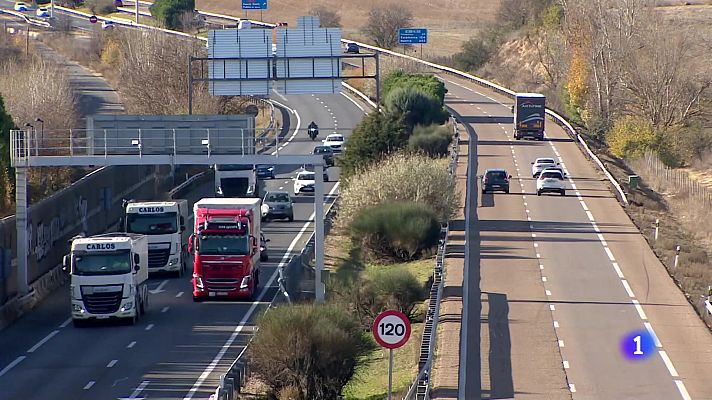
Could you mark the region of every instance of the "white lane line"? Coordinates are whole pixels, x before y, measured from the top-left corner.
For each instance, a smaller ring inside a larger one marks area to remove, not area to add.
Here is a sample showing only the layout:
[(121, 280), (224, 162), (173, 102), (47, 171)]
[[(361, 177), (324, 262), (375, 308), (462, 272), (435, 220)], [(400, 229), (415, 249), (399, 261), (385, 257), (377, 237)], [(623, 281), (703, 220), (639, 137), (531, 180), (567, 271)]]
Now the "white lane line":
[(646, 329), (653, 339), (655, 344), (657, 348), (662, 348), (662, 345), (658, 337), (654, 331), (651, 324), (648, 322), (644, 322), (644, 325)]
[(553, 324), (555, 328), (559, 328), (560, 326), (558, 322), (559, 321), (553, 321)]
[(570, 365), (568, 361), (564, 360), (563, 363), (563, 365), (565, 369), (569, 369), (570, 367)]
[(111, 368), (119, 361), (115, 359), (113, 360), (112, 360), (107, 364), (106, 368)]
[(570, 383), (572, 384), (569, 384), (569, 388), (571, 393), (576, 393), (576, 389), (574, 384)]
[(614, 256), (610, 249), (606, 246), (604, 249), (608, 256), (611, 262), (612, 260), (612, 262), (616, 261)]
[(133, 341), (127, 345), (127, 348), (133, 348), (136, 344), (137, 342), (135, 341)]
[(23, 355), (18, 357), (0, 371), (0, 378), (4, 375), (18, 364), (23, 361), (27, 357)]
[(624, 279), (624, 276), (617, 262), (612, 262), (614, 269), (617, 274), (619, 278)]
[(558, 344), (560, 348), (566, 347), (565, 346), (564, 341), (562, 340), (558, 340)]
[(91, 388), (96, 382), (94, 381), (90, 381), (82, 388), (85, 390), (87, 390)]
[(165, 285), (170, 281), (167, 279), (163, 281), (155, 288), (157, 289), (150, 290), (148, 291), (152, 294), (156, 294), (166, 291), (162, 289), (166, 286)]
[(543, 270), (544, 268), (544, 266), (540, 264), (539, 266), (540, 270)]
[(147, 331), (151, 330), (154, 326), (154, 324), (150, 324), (146, 326), (145, 330)]
[(586, 214), (590, 221), (595, 221), (595, 220), (591, 212), (590, 211), (586, 211)]
[(595, 222), (591, 222), (591, 224), (595, 232), (599, 233), (601, 232), (599, 227), (598, 226)]
[(555, 305), (551, 304), (550, 305), (550, 311), (554, 311), (556, 310)]
[(541, 255), (539, 253), (536, 253), (536, 258), (539, 258), (537, 259), (541, 258)]
[(275, 155), (290, 143), (291, 143), (296, 136), (300, 128), (301, 120), (298, 112), (294, 109), (292, 109), (281, 103), (274, 100), (269, 100), (288, 110), (293, 114), (294, 114), (296, 118), (296, 122), (293, 133), (289, 137), (286, 141), (282, 142), (282, 143), (277, 149), (273, 151), (270, 155)]
[(639, 302), (639, 301), (634, 299), (632, 302), (634, 305), (641, 319), (645, 321), (647, 320), (647, 317), (642, 308)]
[(541, 280), (544, 282), (547, 282), (547, 277), (543, 276), (542, 276)]
[(530, 210), (526, 209), (525, 211), (528, 215), (530, 212)]
[(537, 236), (537, 234), (535, 233), (530, 234), (532, 235), (532, 238), (536, 238)]
[(340, 94), (349, 100), (358, 108), (364, 113), (366, 113), (365, 109), (356, 101), (349, 96), (347, 95), (343, 92)]
[(539, 245), (536, 241), (534, 244), (534, 248), (538, 248), (539, 246)]
[(72, 321), (72, 319), (71, 317), (66, 320), (60, 325), (59, 324), (59, 328), (64, 328), (68, 326)]
[(532, 218), (529, 216), (527, 216), (527, 220), (530, 221), (532, 221)]
[(627, 293), (631, 298), (635, 298), (635, 296), (627, 280), (626, 279), (622, 279), (621, 281)]
[(164, 313), (168, 311), (170, 307), (168, 306), (164, 307), (163, 306), (163, 310), (162, 308), (161, 313)]
[(180, 292), (178, 292), (175, 297), (178, 298), (182, 296), (183, 296), (184, 292), (182, 291)]
[(669, 357), (665, 351), (663, 350), (659, 350), (659, 353), (664, 363), (672, 377), (677, 377), (679, 376)]
[(545, 294), (548, 296), (552, 296), (552, 292), (551, 291), (547, 289), (546, 291), (545, 289)]
[(59, 333), (59, 330), (54, 330), (49, 334), (42, 339), (27, 351), (27, 353), (32, 353), (49, 340), (57, 334)]
[(589, 211), (589, 210), (585, 202), (584, 201), (580, 201), (581, 206), (583, 207), (584, 211)]
[(606, 243), (605, 239), (602, 234), (598, 233), (597, 234), (598, 239), (599, 237), (599, 241), (601, 241), (604, 245), (605, 246), (607, 245), (604, 243)]
[[(277, 277), (279, 269), (283, 267), (290, 260), (292, 251), (305, 233), (314, 219), (316, 214), (312, 213), (311, 215), (292, 241), (285, 252), (277, 268), (276, 268), (266, 284), (262, 289), (257, 297), (233, 331), (231, 335), (224, 344), (208, 366), (204, 370), (183, 399), (184, 400), (191, 400), (219, 363), (233, 343), (244, 329), (247, 323), (259, 304), (261, 303), (262, 299)], [(337, 181), (328, 194), (329, 197), (333, 196), (341, 183)], [(318, 217), (323, 218), (323, 216)]]
[(132, 393), (129, 397), (128, 399), (137, 399), (137, 398), (143, 390), (147, 387), (150, 382), (151, 381), (142, 381), (139, 385)]
[(675, 380), (675, 383), (681, 395), (684, 400), (692, 400), (692, 399), (686, 388), (684, 384), (681, 380)]

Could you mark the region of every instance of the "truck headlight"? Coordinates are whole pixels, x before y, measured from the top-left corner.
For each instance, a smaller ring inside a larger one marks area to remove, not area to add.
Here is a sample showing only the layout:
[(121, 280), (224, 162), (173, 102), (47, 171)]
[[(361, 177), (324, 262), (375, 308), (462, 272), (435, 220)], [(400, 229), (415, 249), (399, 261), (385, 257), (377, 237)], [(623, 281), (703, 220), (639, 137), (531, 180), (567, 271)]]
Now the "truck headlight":
[(204, 288), (204, 284), (201, 277), (199, 276), (194, 276), (196, 289), (197, 288), (202, 290)]
[(175, 265), (179, 263), (179, 259), (176, 257), (170, 259), (168, 265), (171, 266)]
[(73, 312), (78, 313), (85, 313), (85, 311), (83, 307), (81, 305), (77, 304), (73, 304)]
[(244, 276), (241, 282), (240, 289), (243, 290), (248, 288), (250, 280), (250, 276)]
[(217, 186), (216, 189), (216, 194), (221, 194), (222, 196), (223, 192), (221, 186)]
[(126, 303), (125, 304), (125, 305), (121, 307), (120, 311), (123, 312), (129, 311), (129, 310), (133, 309), (133, 302), (131, 301)]

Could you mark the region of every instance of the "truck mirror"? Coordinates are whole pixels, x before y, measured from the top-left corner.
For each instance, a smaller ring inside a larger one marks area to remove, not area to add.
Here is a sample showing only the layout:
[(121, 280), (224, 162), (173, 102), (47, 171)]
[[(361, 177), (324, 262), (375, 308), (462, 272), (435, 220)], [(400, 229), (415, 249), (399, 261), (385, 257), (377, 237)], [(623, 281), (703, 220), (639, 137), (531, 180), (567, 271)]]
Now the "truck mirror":
[(253, 253), (256, 253), (258, 249), (257, 240), (255, 236), (251, 235), (250, 236), (251, 243), (252, 245)]
[(137, 264), (135, 265), (134, 266), (134, 271), (137, 272), (140, 270), (140, 266), (141, 265)]
[(183, 216), (180, 216), (179, 222), (182, 227), (184, 227), (185, 223), (185, 220)]
[(181, 225), (180, 228), (180, 232), (183, 233), (186, 229), (185, 225)]
[(194, 236), (195, 235), (191, 234), (188, 239), (188, 252), (192, 254), (193, 252), (193, 242)]
[(62, 266), (63, 264), (62, 270), (66, 272), (67, 271), (69, 270), (70, 260), (70, 256), (68, 255), (64, 255), (63, 257)]
[(134, 254), (134, 263), (138, 265), (140, 262), (140, 258), (139, 254)]

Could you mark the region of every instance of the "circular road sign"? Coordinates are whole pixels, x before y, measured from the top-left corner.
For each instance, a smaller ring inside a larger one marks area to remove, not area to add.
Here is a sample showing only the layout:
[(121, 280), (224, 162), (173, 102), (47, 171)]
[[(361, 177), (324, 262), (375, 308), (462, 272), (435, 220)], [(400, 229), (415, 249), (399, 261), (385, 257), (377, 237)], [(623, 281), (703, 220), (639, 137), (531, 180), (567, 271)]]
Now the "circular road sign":
[(382, 347), (390, 349), (395, 349), (403, 346), (409, 339), (411, 332), (411, 325), (406, 315), (398, 311), (393, 310), (389, 310), (381, 313), (376, 317), (373, 323), (372, 329), (375, 339)]
[(89, 17), (89, 20), (92, 24), (97, 23), (98, 19), (97, 16), (93, 15)]

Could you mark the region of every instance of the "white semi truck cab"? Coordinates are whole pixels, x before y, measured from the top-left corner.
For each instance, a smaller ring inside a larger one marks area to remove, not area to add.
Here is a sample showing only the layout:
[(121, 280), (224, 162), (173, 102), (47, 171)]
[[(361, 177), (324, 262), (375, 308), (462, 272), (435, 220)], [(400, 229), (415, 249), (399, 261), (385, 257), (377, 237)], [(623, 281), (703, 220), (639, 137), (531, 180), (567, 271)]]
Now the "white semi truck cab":
[(186, 271), (188, 254), (187, 249), (187, 244), (183, 237), (183, 233), (185, 229), (185, 219), (189, 216), (191, 211), (188, 206), (187, 199), (162, 202), (128, 202), (125, 206), (125, 223), (124, 230), (128, 233), (140, 234), (148, 236), (148, 270), (151, 274), (159, 271), (175, 273), (179, 278)]
[(77, 237), (72, 240), (70, 254), (64, 257), (63, 262), (64, 270), (69, 272), (71, 278), (70, 291), (73, 323), (78, 326), (87, 321), (118, 318), (126, 319), (135, 324), (148, 307), (148, 289), (147, 285), (148, 275), (148, 238), (143, 235), (124, 233), (109, 233), (84, 238)]

